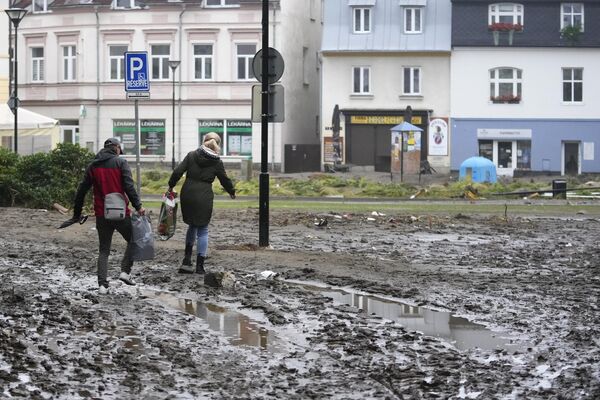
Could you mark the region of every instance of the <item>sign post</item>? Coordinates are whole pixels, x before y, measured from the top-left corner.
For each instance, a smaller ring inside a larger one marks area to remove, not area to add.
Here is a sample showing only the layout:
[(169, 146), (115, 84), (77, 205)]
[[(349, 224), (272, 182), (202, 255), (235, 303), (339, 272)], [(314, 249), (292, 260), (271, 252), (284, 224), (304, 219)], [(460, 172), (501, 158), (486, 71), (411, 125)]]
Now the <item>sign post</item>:
[(125, 89), (128, 99), (134, 99), (135, 116), (136, 158), (136, 181), (138, 194), (141, 194), (141, 182), (140, 159), (141, 137), (140, 132), (139, 113), (138, 102), (140, 98), (147, 99), (150, 97), (150, 82), (148, 72), (148, 52), (136, 51), (134, 52), (124, 52), (125, 64)]

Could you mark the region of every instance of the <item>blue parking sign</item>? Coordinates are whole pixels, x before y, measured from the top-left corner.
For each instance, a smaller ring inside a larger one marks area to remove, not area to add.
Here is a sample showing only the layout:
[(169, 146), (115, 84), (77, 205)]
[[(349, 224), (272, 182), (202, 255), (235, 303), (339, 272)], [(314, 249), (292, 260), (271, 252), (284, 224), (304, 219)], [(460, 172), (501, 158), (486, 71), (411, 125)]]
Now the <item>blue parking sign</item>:
[(150, 82), (148, 72), (148, 52), (125, 52), (125, 92), (148, 92), (150, 89)]

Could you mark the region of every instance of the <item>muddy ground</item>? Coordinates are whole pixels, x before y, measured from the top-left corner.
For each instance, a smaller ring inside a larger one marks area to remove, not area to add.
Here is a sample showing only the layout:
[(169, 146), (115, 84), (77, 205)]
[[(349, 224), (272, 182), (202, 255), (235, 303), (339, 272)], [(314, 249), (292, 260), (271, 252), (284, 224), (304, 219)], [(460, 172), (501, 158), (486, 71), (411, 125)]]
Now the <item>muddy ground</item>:
[[(55, 229), (66, 217), (54, 211), (0, 208), (0, 398), (55, 399), (372, 399), (600, 399), (600, 317), (598, 302), (600, 291), (600, 220), (592, 215), (571, 214), (554, 217), (508, 217), (465, 215), (425, 215), (317, 214), (271, 210), (271, 250), (257, 250), (257, 210), (226, 211), (217, 209), (211, 226), (208, 271), (230, 271), (238, 282), (233, 288), (206, 288), (200, 275), (178, 275), (177, 269), (183, 254), (184, 224), (170, 241), (156, 243), (156, 260), (134, 265), (137, 287), (124, 286), (116, 279), (125, 242), (115, 234), (110, 262), (111, 295), (97, 295), (95, 268), (97, 241), (93, 218), (83, 225), (60, 230)], [(276, 271), (278, 277), (262, 280), (261, 271)]]

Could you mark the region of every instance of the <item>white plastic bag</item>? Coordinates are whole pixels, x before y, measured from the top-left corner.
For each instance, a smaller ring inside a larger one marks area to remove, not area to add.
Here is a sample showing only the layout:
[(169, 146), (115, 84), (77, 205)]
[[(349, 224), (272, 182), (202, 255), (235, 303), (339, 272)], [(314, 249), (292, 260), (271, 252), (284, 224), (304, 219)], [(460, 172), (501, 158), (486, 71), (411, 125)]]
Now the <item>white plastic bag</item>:
[(154, 241), (153, 232), (150, 220), (148, 216), (141, 216), (136, 213), (132, 215), (131, 219), (132, 225), (132, 248), (131, 259), (134, 261), (154, 260)]

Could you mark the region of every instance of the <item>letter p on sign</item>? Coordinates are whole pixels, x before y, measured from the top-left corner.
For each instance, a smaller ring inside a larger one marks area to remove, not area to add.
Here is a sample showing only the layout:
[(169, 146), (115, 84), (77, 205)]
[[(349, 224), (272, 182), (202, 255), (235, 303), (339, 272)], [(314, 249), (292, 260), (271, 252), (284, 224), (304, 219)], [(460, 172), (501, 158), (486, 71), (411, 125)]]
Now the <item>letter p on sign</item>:
[(144, 68), (144, 64), (142, 58), (134, 56), (129, 59), (130, 63), (129, 68), (130, 76), (129, 74), (129, 79), (131, 80), (135, 79), (136, 73), (136, 72), (140, 71)]

